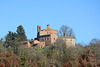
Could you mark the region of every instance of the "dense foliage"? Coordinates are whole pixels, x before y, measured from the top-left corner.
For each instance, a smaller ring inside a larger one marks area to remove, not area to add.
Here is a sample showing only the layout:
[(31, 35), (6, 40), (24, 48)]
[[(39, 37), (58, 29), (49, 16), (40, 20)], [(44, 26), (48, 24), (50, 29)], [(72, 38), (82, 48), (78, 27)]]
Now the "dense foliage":
[[(100, 62), (99, 61), (100, 59), (97, 53), (98, 53), (100, 48), (98, 47), (98, 49), (96, 51), (98, 52), (95, 52), (95, 48), (97, 48), (97, 47), (95, 47), (91, 44), (94, 44), (90, 42), (91, 45), (89, 46), (84, 47), (79, 45), (79, 44), (75, 46), (77, 47), (66, 47), (65, 42), (63, 40), (59, 39), (58, 39), (54, 45), (50, 45), (46, 47), (48, 48), (37, 49), (29, 48), (18, 48), (17, 54), (12, 52), (12, 47), (10, 48), (6, 48), (6, 53), (3, 52), (5, 51), (1, 51), (0, 54), (0, 67), (15, 67), (13, 66), (22, 67), (94, 67), (98, 66), (99, 67), (100, 65), (99, 66)], [(98, 63), (97, 61), (98, 59)]]
[(92, 46), (92, 51), (95, 56), (97, 60), (97, 62), (100, 62), (100, 40), (98, 39), (92, 39), (90, 43), (91, 48)]
[(20, 42), (25, 41), (27, 40), (24, 29), (22, 26), (23, 25), (21, 25), (17, 27), (17, 31), (15, 32), (13, 32), (9, 31), (9, 32), (6, 36), (5, 38), (6, 40), (4, 44), (4, 46), (12, 49), (12, 53), (13, 52), (17, 54), (18, 50), (18, 46), (20, 46)]

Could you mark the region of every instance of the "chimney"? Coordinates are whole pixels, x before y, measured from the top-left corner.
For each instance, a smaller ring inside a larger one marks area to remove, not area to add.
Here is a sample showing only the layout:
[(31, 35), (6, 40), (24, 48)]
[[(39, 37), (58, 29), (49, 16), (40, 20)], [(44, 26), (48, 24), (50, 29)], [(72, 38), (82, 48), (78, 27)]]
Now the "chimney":
[(48, 23), (47, 28), (50, 28), (50, 25)]
[(64, 37), (66, 37), (66, 33), (64, 33)]
[(41, 30), (41, 26), (39, 24), (37, 27), (37, 32), (40, 32)]

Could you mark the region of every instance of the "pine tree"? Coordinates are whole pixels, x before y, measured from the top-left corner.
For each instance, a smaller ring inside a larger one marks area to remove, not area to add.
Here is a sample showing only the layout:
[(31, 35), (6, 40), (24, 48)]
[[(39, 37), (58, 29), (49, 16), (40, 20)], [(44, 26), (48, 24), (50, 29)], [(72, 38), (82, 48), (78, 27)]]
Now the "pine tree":
[(12, 38), (12, 32), (10, 30), (9, 32), (6, 36), (5, 38), (6, 38), (5, 44), (7, 44), (4, 46), (12, 46), (13, 43)]
[(17, 31), (16, 31), (18, 35), (19, 39), (20, 37), (20, 43), (22, 41), (26, 41), (27, 39), (27, 37), (26, 37), (24, 29), (22, 25), (21, 25), (17, 27)]
[(14, 53), (17, 54), (18, 47), (20, 43), (20, 41), (17, 34), (13, 32), (9, 31), (9, 32), (6, 36), (6, 40), (4, 44), (5, 47), (11, 47), (12, 48)]

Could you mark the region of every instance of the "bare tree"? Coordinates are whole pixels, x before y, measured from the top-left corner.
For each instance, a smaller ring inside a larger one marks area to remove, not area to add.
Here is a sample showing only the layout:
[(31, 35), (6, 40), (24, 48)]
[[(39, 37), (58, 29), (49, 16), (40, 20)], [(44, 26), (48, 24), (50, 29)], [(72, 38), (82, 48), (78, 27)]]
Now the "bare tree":
[(66, 33), (66, 36), (75, 36), (72, 28), (71, 28), (66, 25), (62, 25), (59, 30), (58, 33), (59, 36), (64, 36), (64, 33)]
[(83, 46), (84, 45), (80, 43), (76, 43), (75, 46), (78, 47), (82, 48)]

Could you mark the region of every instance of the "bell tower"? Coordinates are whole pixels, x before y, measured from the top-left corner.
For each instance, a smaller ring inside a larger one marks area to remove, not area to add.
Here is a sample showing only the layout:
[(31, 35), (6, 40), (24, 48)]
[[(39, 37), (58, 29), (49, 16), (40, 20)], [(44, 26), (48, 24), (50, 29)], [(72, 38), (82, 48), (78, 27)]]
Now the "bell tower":
[(41, 29), (41, 26), (39, 24), (37, 27), (37, 40), (39, 40), (40, 33)]
[(40, 32), (41, 30), (41, 26), (39, 24), (37, 27), (37, 32)]

